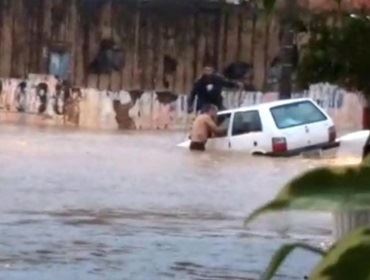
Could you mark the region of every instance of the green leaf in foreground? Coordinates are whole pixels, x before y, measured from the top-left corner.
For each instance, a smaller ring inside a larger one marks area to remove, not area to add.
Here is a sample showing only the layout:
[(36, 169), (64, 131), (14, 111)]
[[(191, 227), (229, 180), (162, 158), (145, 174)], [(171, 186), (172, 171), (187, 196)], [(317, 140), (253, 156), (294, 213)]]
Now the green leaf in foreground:
[(261, 215), (271, 212), (293, 210), (335, 211), (342, 210), (365, 210), (370, 209), (370, 166), (365, 164), (355, 167), (345, 167), (323, 168), (313, 170), (308, 172), (303, 175), (298, 177), (284, 187), (274, 200), (256, 210), (244, 221), (246, 225)]
[(302, 249), (313, 252), (314, 253), (322, 255), (325, 255), (325, 252), (318, 248), (302, 243), (295, 243), (291, 244), (288, 244), (281, 247), (274, 255), (267, 269), (260, 279), (265, 280), (269, 280), (273, 278), (275, 274), (287, 257), (291, 254), (293, 250), (298, 249)]
[(353, 232), (338, 242), (327, 254), (325, 258), (323, 258), (310, 277), (311, 280), (347, 280), (351, 279), (362, 280), (366, 280), (370, 279), (370, 228), (363, 228)]

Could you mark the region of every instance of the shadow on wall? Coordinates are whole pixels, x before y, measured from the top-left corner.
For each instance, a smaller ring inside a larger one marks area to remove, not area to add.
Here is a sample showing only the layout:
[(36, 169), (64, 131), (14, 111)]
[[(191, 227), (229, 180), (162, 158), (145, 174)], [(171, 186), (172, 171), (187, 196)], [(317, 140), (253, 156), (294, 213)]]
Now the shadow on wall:
[(244, 80), (248, 74), (250, 74), (252, 70), (252, 66), (249, 64), (245, 62), (235, 62), (233, 63), (232, 63), (226, 67), (223, 73), (226, 78), (233, 80)]
[(100, 46), (98, 53), (95, 58), (92, 62), (89, 67), (89, 72), (96, 74), (109, 74), (115, 71), (120, 71), (124, 67), (125, 63), (124, 53), (122, 49), (111, 39), (105, 39), (101, 41)]
[(63, 97), (64, 103), (63, 110), (64, 122), (71, 123), (77, 125), (79, 125), (80, 121), (80, 103), (82, 99), (82, 93), (80, 89), (78, 88), (73, 88), (69, 91), (64, 93), (67, 94), (68, 92), (68, 95)]
[(119, 129), (134, 129), (136, 128), (135, 124), (133, 120), (130, 116), (129, 113), (133, 105), (131, 102), (126, 104), (122, 104), (120, 100), (113, 100), (113, 108), (115, 112), (116, 115), (116, 119), (118, 126)]
[[(153, 104), (156, 100), (159, 104), (159, 106), (169, 106), (177, 101), (179, 97), (171, 92), (167, 91), (155, 92), (154, 95), (154, 101), (149, 102), (152, 104), (137, 104), (141, 99), (145, 93), (140, 90), (134, 90), (129, 92), (130, 101), (124, 103), (120, 100), (117, 99), (113, 100), (113, 108), (116, 114), (115, 118), (117, 122), (119, 129), (140, 129), (146, 127), (138, 123), (137, 118), (135, 118), (130, 116), (130, 111), (137, 105), (137, 117), (142, 118), (146, 115), (144, 111), (148, 106), (151, 107), (150, 118), (152, 119), (151, 121), (155, 123), (154, 116), (155, 112), (154, 111)], [(169, 116), (169, 123), (165, 123), (163, 128), (167, 128), (173, 120), (169, 111), (168, 118)], [(160, 129), (157, 123), (157, 126), (152, 128)]]

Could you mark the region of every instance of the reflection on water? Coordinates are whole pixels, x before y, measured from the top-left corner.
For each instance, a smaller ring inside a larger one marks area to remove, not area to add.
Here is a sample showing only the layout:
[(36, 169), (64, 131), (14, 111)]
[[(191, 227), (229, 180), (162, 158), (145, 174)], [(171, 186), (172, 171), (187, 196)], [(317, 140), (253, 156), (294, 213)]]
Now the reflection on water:
[[(185, 134), (157, 133), (119, 133), (109, 134), (59, 130), (41, 130), (12, 126), (2, 126), (0, 130), (2, 136), (0, 140), (1, 183), (0, 224), (0, 279), (255, 279), (268, 262), (268, 258), (279, 245), (292, 239), (301, 239), (316, 244), (328, 238), (331, 232), (331, 221), (329, 215), (281, 214), (263, 218), (250, 228), (246, 229), (242, 226), (244, 217), (257, 206), (271, 198), (278, 192), (281, 186), (303, 170), (335, 163), (332, 159), (316, 160), (300, 158), (284, 159), (255, 158), (241, 154), (214, 153), (196, 154), (175, 147)], [(317, 261), (317, 257), (297, 252), (296, 256), (280, 271), (279, 279), (301, 279)]]

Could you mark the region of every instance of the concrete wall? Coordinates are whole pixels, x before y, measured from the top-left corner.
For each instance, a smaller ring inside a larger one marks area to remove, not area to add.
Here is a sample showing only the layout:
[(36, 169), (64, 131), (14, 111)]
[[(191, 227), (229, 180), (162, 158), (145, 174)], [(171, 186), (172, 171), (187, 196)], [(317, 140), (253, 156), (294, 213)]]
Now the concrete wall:
[[(26, 83), (24, 93), (20, 88), (21, 80), (13, 79), (3, 79), (2, 84), (2, 92), (0, 96), (0, 121), (42, 125), (69, 125), (92, 129), (185, 129), (191, 120), (187, 112), (187, 96), (178, 96), (166, 91), (159, 92), (151, 91), (117, 91), (117, 92), (87, 88), (74, 88), (72, 96), (68, 101), (64, 98), (64, 93), (55, 91), (58, 82), (51, 76), (30, 75), (30, 79)], [(360, 95), (348, 92), (335, 86), (327, 84), (312, 85), (308, 91), (294, 95), (294, 97), (311, 97), (317, 102), (332, 116), (339, 130), (346, 131), (360, 129), (362, 120), (362, 101)], [(224, 103), (227, 108), (234, 108), (243, 105), (251, 105), (276, 100), (278, 93), (245, 92), (235, 91), (224, 91)], [(46, 99), (42, 97), (44, 87), (39, 85), (47, 85)]]

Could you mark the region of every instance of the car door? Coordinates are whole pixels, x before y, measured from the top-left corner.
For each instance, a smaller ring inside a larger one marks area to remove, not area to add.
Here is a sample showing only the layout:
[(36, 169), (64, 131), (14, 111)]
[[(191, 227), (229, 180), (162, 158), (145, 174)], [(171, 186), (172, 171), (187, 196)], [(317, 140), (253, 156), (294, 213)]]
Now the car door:
[(232, 124), (230, 134), (230, 147), (232, 150), (239, 151), (253, 152), (262, 149), (263, 137), (263, 129), (260, 114), (258, 110), (250, 110), (248, 111), (243, 111), (235, 112), (232, 120)]
[(207, 150), (229, 150), (229, 143), (230, 127), (232, 114), (230, 113), (219, 113), (218, 116), (217, 125), (220, 127), (224, 128), (227, 132), (223, 135), (219, 135), (209, 139), (207, 143)]

